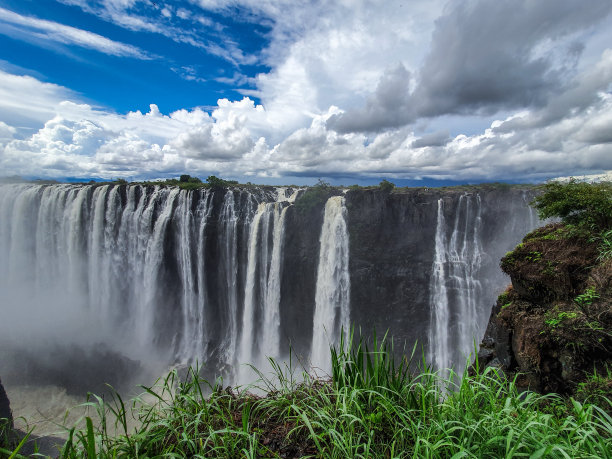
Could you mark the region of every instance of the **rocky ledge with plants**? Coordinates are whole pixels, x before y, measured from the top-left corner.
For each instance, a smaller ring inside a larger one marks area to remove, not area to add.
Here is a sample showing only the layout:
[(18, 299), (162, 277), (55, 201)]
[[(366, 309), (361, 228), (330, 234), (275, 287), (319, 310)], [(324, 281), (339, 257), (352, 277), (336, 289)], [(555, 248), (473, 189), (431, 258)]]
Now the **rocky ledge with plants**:
[(552, 182), (545, 185), (543, 192), (532, 203), (542, 219), (553, 218), (557, 220), (528, 234), (518, 246), (501, 260), (501, 269), (510, 276), (512, 284), (500, 295), (492, 313), (487, 331), (479, 354), (479, 364), (496, 366), (510, 377), (516, 376), (519, 387), (544, 393), (553, 392), (569, 395), (585, 400), (589, 397), (609, 399), (612, 392), (612, 184), (608, 182), (592, 184), (571, 180), (566, 183)]

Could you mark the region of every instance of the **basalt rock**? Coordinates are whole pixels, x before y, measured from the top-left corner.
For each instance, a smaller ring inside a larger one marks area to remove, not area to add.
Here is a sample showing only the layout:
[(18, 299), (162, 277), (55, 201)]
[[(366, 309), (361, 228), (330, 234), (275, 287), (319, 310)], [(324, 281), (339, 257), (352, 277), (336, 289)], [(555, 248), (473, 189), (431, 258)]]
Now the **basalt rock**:
[[(344, 194), (346, 229), (349, 241), (347, 266), (350, 280), (350, 323), (365, 333), (388, 331), (398, 349), (423, 343), (429, 356), (446, 352), (448, 366), (464, 360), (473, 347), (473, 339), (484, 330), (496, 290), (507, 282), (496, 261), (538, 222), (534, 212), (527, 204), (534, 196), (533, 188), (496, 185), (442, 189), (398, 189), (390, 192), (377, 188), (342, 189), (322, 186), (292, 201), (292, 189), (254, 186), (191, 190), (149, 185), (10, 184), (0, 186), (0, 260), (0, 293), (15, 321), (0, 334), (0, 350), (28, 357), (27, 362), (14, 362), (15, 373), (21, 371), (21, 381), (36, 381), (38, 374), (78, 391), (88, 391), (99, 376), (102, 382), (123, 383), (124, 363), (138, 361), (146, 370), (161, 372), (170, 365), (199, 363), (212, 376), (234, 377), (241, 363), (253, 357), (253, 364), (271, 355), (284, 359), (290, 349), (301, 358), (308, 358), (312, 347), (320, 247), (326, 201), (334, 194)], [(436, 323), (436, 294), (443, 290), (448, 311), (447, 324), (436, 327), (449, 335), (438, 341), (430, 338)], [(74, 386), (80, 375), (63, 371), (82, 361), (83, 373), (92, 374), (83, 388)], [(262, 337), (273, 330), (275, 345), (264, 349)], [(36, 339), (24, 343), (19, 336), (26, 328)], [(279, 310), (273, 324), (266, 322), (266, 312)], [(445, 268), (441, 276), (433, 276), (435, 263)], [(461, 301), (469, 295), (471, 301), (467, 308)], [(279, 209), (286, 210), (281, 224)]]
[(573, 394), (593, 373), (606, 374), (606, 370), (612, 363), (612, 336), (609, 332), (612, 327), (612, 260), (602, 261), (597, 259), (597, 245), (587, 236), (578, 234), (561, 224), (550, 224), (527, 235), (519, 245), (502, 259), (500, 267), (511, 276), (512, 284), (499, 297), (492, 311), (486, 333), (480, 347), (478, 362), (480, 366), (495, 366), (511, 377), (517, 376), (517, 384), (522, 388), (547, 393)]
[(0, 446), (8, 446), (9, 439), (10, 433), (13, 427), (13, 422), (12, 413), (10, 407), (10, 403), (8, 397), (4, 388), (0, 380)]
[[(436, 249), (434, 238), (437, 228), (438, 201), (442, 199), (442, 209), (446, 225), (443, 232), (449, 242), (455, 236), (460, 238), (479, 223), (478, 243), (482, 252), (478, 268), (474, 273), (474, 280), (479, 289), (477, 302), (478, 330), (484, 330), (496, 290), (507, 281), (497, 266), (497, 261), (508, 247), (518, 240), (517, 235), (535, 226), (536, 218), (527, 205), (532, 195), (529, 189), (493, 187), (485, 189), (478, 187), (462, 189), (408, 189), (386, 194), (383, 190), (349, 191), (346, 196), (350, 242), (351, 302), (351, 320), (371, 330), (388, 331), (400, 345), (406, 343), (410, 346), (416, 342), (427, 347), (432, 321), (432, 298), (434, 294), (432, 282), (432, 265)], [(451, 346), (456, 346), (453, 340), (462, 333), (459, 329), (462, 318), (454, 313), (456, 301), (461, 294), (455, 280), (447, 279), (447, 286), (451, 316)], [(444, 267), (448, 276), (455, 257), (462, 255), (451, 253)], [(472, 219), (467, 218), (462, 200), (471, 200)], [(478, 206), (480, 210), (478, 223), (473, 217)]]

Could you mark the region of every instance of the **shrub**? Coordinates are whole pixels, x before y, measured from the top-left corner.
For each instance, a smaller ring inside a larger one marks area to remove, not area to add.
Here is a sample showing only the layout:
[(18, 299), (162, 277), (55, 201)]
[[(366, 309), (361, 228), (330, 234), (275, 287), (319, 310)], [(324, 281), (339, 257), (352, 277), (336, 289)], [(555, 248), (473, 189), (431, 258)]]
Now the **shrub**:
[(379, 187), (383, 192), (389, 193), (395, 188), (395, 184), (385, 179), (384, 179), (380, 182)]
[(237, 182), (226, 181), (226, 180), (217, 177), (213, 175), (211, 175), (206, 180), (208, 185), (212, 188), (223, 188), (227, 187), (232, 184), (236, 184)]
[(540, 218), (544, 219), (558, 216), (565, 223), (585, 227), (593, 231), (601, 231), (612, 227), (612, 182), (588, 183), (570, 179), (568, 183), (550, 182), (544, 185), (544, 192), (533, 200), (531, 205), (537, 209)]
[(317, 183), (304, 192), (295, 202), (295, 206), (298, 211), (305, 213), (317, 206), (324, 204), (329, 197), (333, 194), (334, 190), (330, 183), (326, 182), (321, 179), (319, 179)]
[(184, 183), (195, 183), (199, 184), (202, 183), (201, 179), (200, 179), (197, 177), (191, 177), (190, 175), (184, 174), (185, 175), (181, 175), (179, 179), (179, 182)]

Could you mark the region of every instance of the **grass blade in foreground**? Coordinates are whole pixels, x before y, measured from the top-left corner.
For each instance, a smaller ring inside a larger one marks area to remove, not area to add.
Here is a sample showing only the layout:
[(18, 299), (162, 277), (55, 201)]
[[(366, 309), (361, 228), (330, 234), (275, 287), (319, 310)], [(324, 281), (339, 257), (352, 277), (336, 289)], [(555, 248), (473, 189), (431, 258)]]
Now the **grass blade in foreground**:
[[(460, 458), (521, 457), (544, 458), (612, 458), (612, 404), (606, 396), (598, 397), (599, 406), (536, 393), (519, 393), (512, 381), (507, 381), (493, 369), (488, 368), (472, 376), (466, 376), (458, 383), (443, 381), (427, 369), (415, 374), (409, 372), (409, 359), (394, 360), (390, 342), (373, 340), (372, 349), (361, 339), (355, 343), (352, 336), (337, 349), (332, 349), (332, 380), (318, 380), (305, 375), (302, 382), (295, 381), (291, 372), (287, 375), (277, 363), (276, 389), (272, 378), (262, 379), (262, 387), (268, 390), (265, 396), (254, 395), (243, 389), (223, 389), (200, 378), (198, 368), (192, 369), (184, 382), (174, 373), (162, 380), (160, 387), (145, 388), (155, 398), (152, 404), (142, 406), (136, 414), (142, 422), (138, 429), (114, 438), (107, 436), (103, 428), (87, 424), (87, 431), (70, 435), (61, 457), (82, 457), (93, 455), (100, 458), (132, 457), (207, 457), (224, 458), (265, 457), (386, 458), (393, 457)], [(124, 411), (117, 407), (107, 411), (124, 423)], [(202, 386), (213, 390), (210, 396), (204, 397)], [(453, 383), (456, 391), (445, 391)]]

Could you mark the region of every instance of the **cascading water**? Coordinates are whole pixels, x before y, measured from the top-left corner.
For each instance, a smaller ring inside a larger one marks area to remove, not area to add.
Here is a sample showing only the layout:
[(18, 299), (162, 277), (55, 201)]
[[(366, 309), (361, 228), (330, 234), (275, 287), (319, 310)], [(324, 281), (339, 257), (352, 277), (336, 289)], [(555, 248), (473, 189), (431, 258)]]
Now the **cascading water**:
[[(46, 186), (36, 185), (4, 185), (0, 194), (0, 257), (7, 262), (2, 263), (1, 293), (14, 320), (26, 323), (35, 317), (54, 325), (39, 331), (43, 342), (56, 328), (81, 347), (80, 340), (103, 342), (133, 359), (157, 359), (182, 363), (202, 362), (208, 358), (207, 318), (209, 309), (228, 311), (227, 317), (217, 317), (216, 323), (224, 328), (231, 344), (237, 333), (238, 300), (236, 223), (238, 218), (233, 206), (234, 193), (230, 191), (225, 196), (217, 231), (208, 233), (213, 194), (210, 190), (194, 191), (136, 186), (124, 187), (106, 185), (95, 187), (71, 185)], [(226, 294), (224, 305), (210, 305), (206, 288), (218, 282)], [(78, 329), (62, 329), (62, 323), (72, 326), (75, 320), (85, 329), (83, 338), (77, 337)], [(207, 258), (207, 249), (214, 246), (218, 264)], [(229, 352), (229, 364), (234, 362), (234, 353)], [(20, 309), (11, 308), (13, 304), (21, 305)]]
[[(390, 328), (410, 345), (427, 339), (427, 353), (435, 367), (460, 370), (488, 320), (488, 311), (505, 280), (491, 275), (500, 256), (535, 224), (534, 212), (526, 210), (529, 192), (496, 191), (490, 194), (414, 193), (384, 195), (369, 189), (329, 198), (323, 208), (293, 205), (297, 195), (294, 189), (262, 187), (186, 190), (158, 186), (99, 184), (94, 186), (65, 184), (1, 184), (0, 189), (0, 370), (11, 347), (18, 363), (27, 352), (44, 365), (65, 353), (66, 363), (48, 374), (75, 374), (73, 367), (89, 361), (124, 369), (112, 355), (128, 358), (127, 367), (142, 365), (158, 376), (168, 365), (200, 363), (210, 376), (224, 375), (229, 383), (249, 381), (252, 375), (245, 362), (264, 370), (266, 356), (283, 360), (290, 344), (305, 367), (324, 372), (330, 371), (329, 346), (339, 343), (342, 328), (347, 332), (353, 321), (366, 332)], [(365, 236), (352, 247), (349, 267), (349, 229), (351, 239)], [(386, 274), (391, 273), (395, 282), (384, 285)], [(418, 232), (415, 244), (404, 242)], [(499, 218), (500, 209), (507, 208), (506, 218)], [(383, 239), (370, 236), (375, 228)], [(34, 337), (24, 343), (23, 334)]]
[(204, 271), (205, 272), (206, 251), (204, 234), (212, 208), (210, 204), (210, 192), (206, 190), (199, 201), (195, 210), (195, 215), (192, 210), (194, 192), (182, 193), (179, 197), (179, 204), (177, 209), (178, 221), (178, 228), (176, 245), (179, 251), (180, 263), (180, 273), (182, 288), (181, 306), (183, 322), (182, 337), (177, 357), (179, 362), (185, 364), (195, 363), (193, 359), (207, 354), (206, 324), (203, 312), (206, 299)]
[(310, 359), (311, 368), (329, 373), (331, 369), (330, 346), (337, 345), (342, 332), (349, 333), (350, 323), (350, 280), (348, 267), (349, 263), (349, 240), (346, 222), (346, 215), (345, 198), (341, 196), (330, 197), (325, 206), (325, 211), (320, 240), (320, 248), (315, 300), (315, 307), (313, 323), (313, 335)]
[(219, 217), (218, 224), (221, 228), (220, 236), (221, 240), (221, 257), (219, 261), (222, 272), (222, 287), (225, 294), (219, 297), (225, 299), (225, 304), (221, 303), (219, 312), (222, 317), (225, 327), (220, 348), (221, 360), (224, 366), (228, 366), (234, 363), (236, 343), (238, 312), (237, 272), (238, 268), (237, 242), (238, 218), (236, 210), (234, 193), (229, 189), (224, 196), (222, 209)]
[(288, 204), (294, 202), (297, 191), (287, 198), (284, 187), (277, 192), (277, 201), (273, 203), (260, 203), (253, 220), (250, 231), (246, 280), (244, 309), (238, 363), (242, 363), (239, 372), (239, 380), (247, 381), (252, 372), (243, 363), (255, 364), (259, 369), (265, 366), (267, 358), (279, 359), (280, 355), (280, 298), (282, 267), (282, 253), (284, 241), (285, 221)]
[(430, 359), (435, 369), (444, 370), (450, 366), (449, 345), (449, 314), (448, 297), (446, 289), (446, 283), (445, 236), (444, 231), (446, 227), (443, 211), (443, 199), (439, 198), (437, 208), (437, 218), (435, 238), (435, 251), (430, 291), (431, 323), (430, 327), (428, 348), (430, 353)]
[(435, 240), (435, 253), (431, 281), (431, 322), (429, 336), (429, 346), (430, 360), (436, 370), (440, 370), (443, 374), (452, 367), (461, 375), (469, 354), (473, 352), (480, 339), (483, 330), (479, 330), (479, 315), (483, 314), (487, 305), (481, 303), (479, 272), (481, 266), (482, 250), (480, 243), (481, 219), (481, 199), (479, 195), (465, 195), (460, 196), (456, 205), (454, 222), (451, 233), (448, 239), (443, 199), (438, 200)]
[(280, 326), (280, 313), (279, 309), (280, 301), (280, 287), (282, 260), (282, 251), (287, 207), (280, 209), (280, 204), (276, 203), (272, 214), (273, 224), (273, 245), (267, 282), (264, 306), (263, 323), (267, 325), (263, 327), (262, 334), (262, 350), (270, 352), (270, 357), (278, 357), (280, 352), (280, 338), (279, 334)]
[(180, 189), (167, 190), (163, 189), (156, 193), (155, 198), (159, 199), (160, 210), (159, 215), (155, 222), (150, 240), (146, 250), (143, 289), (137, 311), (135, 324), (140, 344), (144, 347), (154, 341), (154, 324), (156, 307), (158, 303), (158, 287), (160, 283), (160, 273), (164, 257), (164, 240), (166, 236), (166, 232), (173, 210), (174, 204)]

